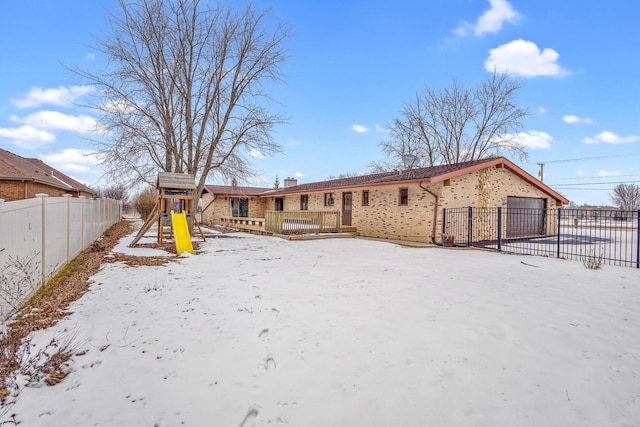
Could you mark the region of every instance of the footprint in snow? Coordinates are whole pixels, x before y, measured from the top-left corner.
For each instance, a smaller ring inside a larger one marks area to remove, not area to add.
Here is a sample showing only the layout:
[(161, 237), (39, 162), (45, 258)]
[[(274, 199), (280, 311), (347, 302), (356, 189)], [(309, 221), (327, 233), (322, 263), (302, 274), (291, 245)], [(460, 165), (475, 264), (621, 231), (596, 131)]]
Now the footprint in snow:
[(241, 422), (239, 426), (240, 427), (247, 427), (249, 426), (248, 422), (254, 419), (259, 415), (258, 407), (255, 405), (250, 407), (249, 408), (244, 418)]

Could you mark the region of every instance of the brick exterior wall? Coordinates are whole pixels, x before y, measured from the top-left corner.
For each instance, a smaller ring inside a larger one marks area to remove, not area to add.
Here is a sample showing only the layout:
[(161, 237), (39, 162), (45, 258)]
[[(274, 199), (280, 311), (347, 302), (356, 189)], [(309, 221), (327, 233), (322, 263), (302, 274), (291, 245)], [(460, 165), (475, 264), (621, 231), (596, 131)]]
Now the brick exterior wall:
[[(0, 199), (4, 199), (6, 201), (11, 201), (27, 199), (36, 197), (36, 194), (46, 194), (50, 197), (60, 197), (66, 194), (70, 194), (75, 197), (78, 197), (77, 192), (68, 191), (37, 182), (25, 182), (13, 180), (0, 180)], [(93, 198), (92, 194), (84, 192), (80, 192), (80, 196), (84, 196), (88, 198)]]
[[(224, 196), (217, 195), (215, 201), (210, 205), (209, 205), (213, 199), (213, 197), (210, 193), (202, 194), (202, 208), (205, 209), (202, 213), (202, 223), (210, 226), (220, 224), (222, 223), (220, 218), (230, 216), (230, 202), (228, 195), (226, 201)], [(253, 196), (249, 196), (249, 204), (248, 215), (252, 218), (263, 218), (264, 216), (265, 205), (267, 201), (266, 198), (260, 198)]]
[(511, 172), (507, 169), (490, 167), (451, 180), (450, 185), (443, 186), (441, 203), (443, 207), (489, 207), (506, 206), (508, 196), (542, 198), (546, 200), (546, 207), (555, 207), (555, 200), (548, 195)]
[[(371, 237), (416, 241), (430, 241), (432, 220), (433, 216), (435, 198), (416, 184), (381, 187), (369, 189), (369, 206), (362, 206), (362, 190), (353, 191), (353, 208), (352, 212), (353, 218), (352, 223), (361, 235)], [(408, 188), (408, 204), (404, 206), (399, 205), (400, 193), (400, 188)]]

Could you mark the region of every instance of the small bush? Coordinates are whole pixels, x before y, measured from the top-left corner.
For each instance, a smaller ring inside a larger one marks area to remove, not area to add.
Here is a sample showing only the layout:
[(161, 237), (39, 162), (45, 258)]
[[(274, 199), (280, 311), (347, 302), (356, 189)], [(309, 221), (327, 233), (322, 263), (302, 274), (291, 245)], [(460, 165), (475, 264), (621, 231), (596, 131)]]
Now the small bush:
[(151, 213), (158, 199), (157, 191), (152, 188), (143, 191), (136, 197), (135, 202), (135, 206), (136, 210), (140, 215), (143, 221), (146, 220)]
[(597, 270), (601, 267), (603, 259), (602, 249), (600, 247), (597, 253), (595, 248), (591, 250), (586, 254), (581, 254), (581, 258), (585, 267), (589, 269)]

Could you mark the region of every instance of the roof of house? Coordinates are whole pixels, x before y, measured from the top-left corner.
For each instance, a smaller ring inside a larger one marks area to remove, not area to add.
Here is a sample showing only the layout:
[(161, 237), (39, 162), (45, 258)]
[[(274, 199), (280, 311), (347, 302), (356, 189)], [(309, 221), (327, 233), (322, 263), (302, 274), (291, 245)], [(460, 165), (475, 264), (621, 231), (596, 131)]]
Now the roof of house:
[(25, 158), (0, 148), (0, 180), (27, 180), (41, 183), (65, 190), (72, 191), (82, 191), (95, 195), (95, 191), (43, 162), (34, 158)]
[(257, 196), (266, 192), (270, 190), (270, 188), (257, 187), (241, 186), (234, 186), (212, 185), (205, 185), (202, 193), (210, 193), (215, 195), (236, 196)]
[(369, 187), (386, 185), (418, 182), (426, 185), (433, 184), (490, 167), (504, 167), (543, 192), (564, 204), (570, 203), (567, 199), (504, 157), (492, 157), (484, 159), (451, 164), (433, 166), (424, 168), (415, 168), (402, 171), (395, 171), (372, 174), (301, 184), (278, 189), (250, 187), (238, 187), (211, 185), (206, 185), (205, 190), (211, 193), (225, 195), (278, 196), (287, 194), (326, 191), (341, 189)]
[(182, 173), (160, 172), (157, 179), (157, 188), (169, 189), (172, 190), (193, 190), (196, 188), (194, 175)]
[(433, 166), (424, 168), (415, 168), (402, 171), (396, 171), (350, 177), (325, 181), (302, 184), (280, 189), (271, 189), (262, 195), (279, 195), (347, 188), (361, 187), (416, 182), (420, 182), (427, 185), (443, 181), (477, 171), (488, 167), (501, 166), (506, 168), (535, 187), (557, 200), (565, 204), (569, 202), (566, 198), (549, 187), (504, 157), (493, 157), (484, 159), (451, 164)]

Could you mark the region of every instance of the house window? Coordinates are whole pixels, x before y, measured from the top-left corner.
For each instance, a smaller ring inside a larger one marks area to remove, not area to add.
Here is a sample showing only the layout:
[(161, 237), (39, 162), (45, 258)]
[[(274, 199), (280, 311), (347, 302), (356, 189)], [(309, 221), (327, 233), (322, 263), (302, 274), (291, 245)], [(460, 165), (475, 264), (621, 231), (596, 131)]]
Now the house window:
[(400, 188), (399, 193), (399, 205), (402, 206), (407, 206), (408, 204), (408, 188)]
[(278, 211), (283, 211), (284, 209), (284, 198), (282, 197), (276, 197), (275, 200), (275, 210)]
[(369, 204), (369, 190), (363, 190), (362, 195), (362, 206), (368, 206)]
[(308, 195), (301, 195), (300, 202), (300, 210), (304, 211), (308, 210)]
[(334, 206), (334, 193), (324, 193), (324, 206)]
[(248, 217), (249, 203), (249, 198), (230, 198), (230, 211), (231, 217)]

